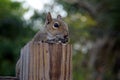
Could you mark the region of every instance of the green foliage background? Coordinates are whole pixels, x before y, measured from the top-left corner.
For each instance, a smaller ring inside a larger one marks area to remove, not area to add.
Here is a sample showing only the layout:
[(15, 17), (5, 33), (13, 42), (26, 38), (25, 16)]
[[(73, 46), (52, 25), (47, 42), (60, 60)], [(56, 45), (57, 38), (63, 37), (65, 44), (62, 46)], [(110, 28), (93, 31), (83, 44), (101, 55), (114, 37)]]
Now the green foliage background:
[(25, 45), (27, 41), (29, 41), (33, 35), (34, 33), (35, 32), (31, 29), (30, 25), (26, 24), (26, 21), (22, 19), (22, 17), (24, 13), (26, 10), (21, 7), (21, 3), (17, 2), (13, 2), (9, 0), (0, 0), (0, 75), (3, 76), (10, 76), (8, 75), (14, 76), (15, 74), (15, 65), (17, 60), (18, 60), (21, 47)]

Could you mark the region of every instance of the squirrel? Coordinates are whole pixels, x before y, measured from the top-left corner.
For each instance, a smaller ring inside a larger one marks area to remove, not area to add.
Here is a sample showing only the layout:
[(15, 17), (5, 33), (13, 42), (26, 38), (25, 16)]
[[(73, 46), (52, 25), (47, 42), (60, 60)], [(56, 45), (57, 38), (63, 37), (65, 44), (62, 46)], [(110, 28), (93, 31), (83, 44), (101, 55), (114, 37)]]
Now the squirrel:
[(50, 43), (67, 43), (68, 41), (68, 37), (69, 33), (68, 30), (68, 26), (62, 19), (61, 15), (58, 15), (56, 19), (52, 19), (52, 17), (49, 11), (46, 17), (45, 25), (43, 31), (38, 31), (37, 33), (32, 40), (34, 42), (38, 42), (38, 41)]
[[(68, 42), (69, 36), (68, 38), (69, 34), (68, 29), (68, 25), (63, 21), (61, 15), (58, 15), (56, 19), (53, 19), (49, 11), (46, 17), (45, 25), (43, 31), (38, 31), (34, 37), (31, 41), (35, 42), (39, 42), (54, 43), (63, 43), (64, 44)], [(22, 61), (19, 59), (16, 65), (16, 76), (19, 80), (20, 71), (20, 67), (22, 66), (20, 62)]]

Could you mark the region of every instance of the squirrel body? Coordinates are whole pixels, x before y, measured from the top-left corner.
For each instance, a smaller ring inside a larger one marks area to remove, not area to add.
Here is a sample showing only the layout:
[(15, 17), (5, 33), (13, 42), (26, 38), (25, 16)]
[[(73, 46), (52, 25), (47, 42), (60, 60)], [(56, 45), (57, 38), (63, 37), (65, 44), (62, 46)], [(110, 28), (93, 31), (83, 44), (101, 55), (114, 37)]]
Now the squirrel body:
[[(49, 12), (46, 17), (45, 25), (43, 31), (38, 31), (34, 37), (33, 37), (32, 41), (35, 42), (39, 42), (54, 43), (63, 43), (64, 44), (68, 42), (68, 37), (69, 35), (68, 28), (67, 24), (63, 21), (61, 16), (59, 14), (56, 19), (52, 19), (50, 12)], [(20, 67), (22, 66), (21, 62), (21, 58), (20, 58), (17, 63), (16, 66), (16, 77), (19, 78), (20, 72)]]
[(49, 12), (46, 17), (45, 25), (43, 31), (41, 31), (37, 32), (37, 33), (32, 40), (33, 41), (35, 42), (40, 41), (50, 43), (57, 43), (58, 42), (63, 43), (67, 43), (68, 41), (68, 36), (69, 34), (68, 29), (68, 25), (63, 21), (61, 16), (59, 14), (56, 19), (52, 19), (51, 15)]

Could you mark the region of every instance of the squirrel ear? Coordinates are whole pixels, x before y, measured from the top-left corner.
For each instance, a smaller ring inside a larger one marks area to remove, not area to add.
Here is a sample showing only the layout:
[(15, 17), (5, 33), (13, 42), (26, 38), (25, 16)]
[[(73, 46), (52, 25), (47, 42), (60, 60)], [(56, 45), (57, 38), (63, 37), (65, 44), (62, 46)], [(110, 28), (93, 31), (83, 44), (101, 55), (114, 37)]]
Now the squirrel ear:
[(52, 17), (50, 12), (49, 11), (46, 17), (46, 23), (48, 24), (52, 21)]
[(57, 18), (59, 20), (63, 19), (62, 18), (61, 15), (58, 15)]

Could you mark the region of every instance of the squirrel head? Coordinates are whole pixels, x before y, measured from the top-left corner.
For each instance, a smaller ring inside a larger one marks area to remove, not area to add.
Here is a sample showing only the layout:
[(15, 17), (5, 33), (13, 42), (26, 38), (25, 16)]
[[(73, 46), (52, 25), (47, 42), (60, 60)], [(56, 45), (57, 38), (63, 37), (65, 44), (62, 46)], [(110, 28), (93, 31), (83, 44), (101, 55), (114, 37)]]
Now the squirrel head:
[(68, 26), (62, 19), (61, 15), (58, 15), (56, 19), (53, 19), (49, 11), (46, 17), (45, 28), (45, 32), (46, 30), (48, 37), (47, 35), (47, 40), (55, 40), (57, 42), (63, 43), (67, 43), (68, 41), (69, 32), (68, 31)]

